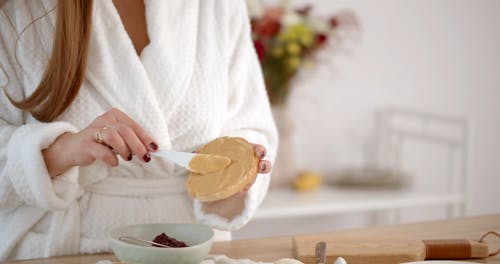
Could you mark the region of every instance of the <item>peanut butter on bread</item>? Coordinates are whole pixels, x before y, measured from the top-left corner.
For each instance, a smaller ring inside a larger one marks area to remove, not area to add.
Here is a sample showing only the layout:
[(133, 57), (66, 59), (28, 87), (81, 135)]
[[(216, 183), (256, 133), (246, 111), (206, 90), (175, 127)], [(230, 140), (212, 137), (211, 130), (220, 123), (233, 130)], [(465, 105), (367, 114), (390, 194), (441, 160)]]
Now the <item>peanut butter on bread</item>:
[(232, 161), (228, 157), (216, 155), (198, 154), (191, 160), (188, 166), (190, 171), (196, 173), (200, 174), (204, 174), (221, 171), (229, 165)]
[[(257, 175), (258, 164), (259, 160), (254, 151), (252, 144), (242, 138), (234, 137), (222, 137), (214, 140), (205, 145), (199, 152), (201, 154), (207, 154), (211, 156), (215, 155), (228, 158), (231, 162), (221, 170), (201, 173), (197, 173), (192, 171), (188, 177), (186, 184), (187, 190), (191, 197), (196, 198), (203, 202), (207, 202), (225, 199), (237, 193), (253, 181)], [(203, 170), (203, 165), (198, 165), (197, 166)]]

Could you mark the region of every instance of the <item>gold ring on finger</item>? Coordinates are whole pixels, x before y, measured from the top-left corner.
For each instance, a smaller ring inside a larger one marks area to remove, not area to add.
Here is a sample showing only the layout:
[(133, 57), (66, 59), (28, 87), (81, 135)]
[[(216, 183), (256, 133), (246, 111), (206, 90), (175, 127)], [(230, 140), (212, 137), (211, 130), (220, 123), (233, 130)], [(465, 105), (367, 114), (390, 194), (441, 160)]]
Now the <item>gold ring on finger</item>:
[(97, 143), (102, 144), (104, 143), (103, 134), (104, 130), (109, 129), (105, 126), (103, 126), (96, 134), (96, 139)]

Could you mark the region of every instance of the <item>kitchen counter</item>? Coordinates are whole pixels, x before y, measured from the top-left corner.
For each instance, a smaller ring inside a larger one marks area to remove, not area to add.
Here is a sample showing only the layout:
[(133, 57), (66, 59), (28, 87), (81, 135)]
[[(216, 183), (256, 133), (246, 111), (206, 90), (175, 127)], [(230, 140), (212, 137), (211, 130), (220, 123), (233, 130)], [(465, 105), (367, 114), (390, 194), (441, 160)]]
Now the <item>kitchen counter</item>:
[[(416, 239), (462, 239), (477, 240), (486, 232), (492, 230), (500, 232), (500, 214), (474, 217), (460, 219), (446, 220), (399, 225), (380, 227), (374, 227), (333, 232), (331, 236), (347, 237), (374, 236), (372, 235), (387, 236), (404, 236)], [(289, 257), (293, 257), (293, 236), (285, 236), (281, 237), (274, 237), (231, 241), (214, 243), (211, 254), (224, 254), (232, 258), (247, 258), (262, 261), (273, 261), (282, 258)], [(82, 255), (55, 257), (51, 258), (8, 262), (6, 263), (59, 264), (92, 264), (105, 259), (116, 260), (113, 254), (97, 254), (95, 255)], [(490, 237), (486, 240), (489, 242), (491, 252), (500, 248), (500, 238)], [(476, 260), (476, 262), (489, 263), (496, 263), (500, 264), (500, 254), (485, 260)]]

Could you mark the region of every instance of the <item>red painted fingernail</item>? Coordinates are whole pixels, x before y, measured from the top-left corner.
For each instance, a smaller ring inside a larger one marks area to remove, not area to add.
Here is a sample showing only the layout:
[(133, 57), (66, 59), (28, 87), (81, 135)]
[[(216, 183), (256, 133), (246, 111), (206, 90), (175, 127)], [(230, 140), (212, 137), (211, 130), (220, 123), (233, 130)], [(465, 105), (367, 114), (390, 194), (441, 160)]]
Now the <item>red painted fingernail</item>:
[(147, 153), (143, 156), (143, 160), (146, 162), (149, 162), (151, 159), (150, 155), (151, 154)]
[(261, 167), (261, 171), (265, 171), (266, 169), (266, 164), (264, 163), (262, 163)]
[(154, 142), (152, 142), (151, 141), (150, 146), (152, 150), (157, 150), (158, 149), (158, 145)]
[(129, 154), (128, 158), (126, 159), (129, 161), (133, 160), (132, 159), (132, 154)]

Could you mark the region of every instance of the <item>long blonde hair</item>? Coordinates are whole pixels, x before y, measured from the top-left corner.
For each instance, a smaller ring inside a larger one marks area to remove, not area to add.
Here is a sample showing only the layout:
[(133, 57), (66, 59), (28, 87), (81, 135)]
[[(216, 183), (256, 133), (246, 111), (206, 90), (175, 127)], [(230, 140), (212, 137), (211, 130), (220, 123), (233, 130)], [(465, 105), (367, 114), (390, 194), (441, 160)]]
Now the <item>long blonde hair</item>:
[[(18, 108), (30, 112), (35, 119), (44, 122), (49, 122), (55, 119), (69, 107), (76, 97), (84, 78), (87, 61), (91, 29), (91, 24), (93, 0), (59, 0), (57, 8), (57, 19), (53, 45), (51, 55), (41, 81), (34, 92), (28, 97), (21, 101), (15, 101), (9, 97), (9, 100)], [(2, 1), (0, 1), (1, 8)]]

